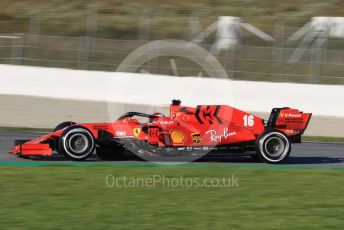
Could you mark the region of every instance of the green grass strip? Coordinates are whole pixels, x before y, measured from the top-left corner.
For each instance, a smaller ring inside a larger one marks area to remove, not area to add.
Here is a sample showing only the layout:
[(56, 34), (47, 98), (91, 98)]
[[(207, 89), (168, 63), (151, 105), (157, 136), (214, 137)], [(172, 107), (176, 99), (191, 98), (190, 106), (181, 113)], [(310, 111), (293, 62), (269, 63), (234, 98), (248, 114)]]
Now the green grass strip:
[(290, 165), (282, 164), (278, 165), (268, 164), (237, 164), (205, 163), (184, 163), (186, 164), (178, 163), (167, 163), (169, 164), (163, 163), (159, 164), (159, 163), (142, 162), (115, 163), (111, 162), (107, 163), (85, 162), (68, 162), (64, 163), (48, 162), (0, 162), (0, 167), (4, 167), (8, 166), (15, 167), (19, 166), (30, 167), (42, 166), (65, 167), (103, 167), (112, 166), (135, 167), (209, 167), (216, 166), (236, 168), (243, 168), (243, 169), (247, 168), (258, 169), (327, 169), (344, 170), (344, 166), (330, 166), (308, 165), (310, 166), (302, 165)]

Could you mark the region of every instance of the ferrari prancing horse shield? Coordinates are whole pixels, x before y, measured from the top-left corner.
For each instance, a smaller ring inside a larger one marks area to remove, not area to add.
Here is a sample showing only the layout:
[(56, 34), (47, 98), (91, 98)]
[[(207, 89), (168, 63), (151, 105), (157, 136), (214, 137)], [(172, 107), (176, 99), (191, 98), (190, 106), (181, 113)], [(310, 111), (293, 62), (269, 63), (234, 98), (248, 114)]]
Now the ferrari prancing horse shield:
[(133, 131), (135, 137), (138, 137), (141, 131), (141, 129), (139, 128), (135, 128)]

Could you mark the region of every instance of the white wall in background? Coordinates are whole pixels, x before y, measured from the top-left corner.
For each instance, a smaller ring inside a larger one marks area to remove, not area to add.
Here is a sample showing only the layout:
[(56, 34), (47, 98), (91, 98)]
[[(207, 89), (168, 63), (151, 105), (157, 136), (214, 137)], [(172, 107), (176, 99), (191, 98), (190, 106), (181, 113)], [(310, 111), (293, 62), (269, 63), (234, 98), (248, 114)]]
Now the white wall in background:
[(284, 83), (275, 83), (244, 81), (234, 81), (219, 79), (187, 77), (182, 78), (166, 76), (127, 73), (73, 70), (52, 68), (0, 65), (0, 94), (22, 95), (68, 99), (103, 101), (111, 100), (115, 102), (139, 104), (164, 105), (169, 104), (172, 98), (182, 99), (184, 105), (193, 106), (199, 104), (228, 104), (244, 110), (262, 112), (269, 112), (274, 107), (282, 107), (287, 106), (301, 109), (306, 112), (311, 112), (315, 115), (335, 116), (344, 117), (344, 86), (328, 85), (319, 85)]

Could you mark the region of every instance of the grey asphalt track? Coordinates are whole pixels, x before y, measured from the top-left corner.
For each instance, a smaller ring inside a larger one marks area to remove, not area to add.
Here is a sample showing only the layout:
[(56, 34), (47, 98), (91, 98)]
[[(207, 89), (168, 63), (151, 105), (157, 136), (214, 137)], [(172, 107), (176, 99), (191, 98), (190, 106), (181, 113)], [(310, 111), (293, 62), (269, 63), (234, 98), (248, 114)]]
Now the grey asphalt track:
[[(316, 143), (306, 142), (308, 143), (297, 144), (293, 144), (292, 151), (288, 160), (284, 163), (285, 165), (306, 166), (324, 166), (328, 167), (335, 166), (344, 166), (344, 143)], [(15, 139), (32, 139), (43, 135), (43, 133), (31, 133), (27, 132), (23, 133), (13, 132), (0, 132), (0, 162), (46, 162), (63, 163), (70, 162), (63, 157), (57, 157), (41, 159), (24, 159), (7, 153), (13, 145)], [(240, 165), (245, 164), (261, 165), (264, 163), (257, 162), (246, 156), (237, 157), (231, 156), (233, 157), (210, 157), (204, 161), (209, 162), (220, 162), (226, 164)], [(95, 156), (88, 159), (88, 162), (101, 162)], [(134, 161), (125, 161), (125, 163), (132, 162)]]

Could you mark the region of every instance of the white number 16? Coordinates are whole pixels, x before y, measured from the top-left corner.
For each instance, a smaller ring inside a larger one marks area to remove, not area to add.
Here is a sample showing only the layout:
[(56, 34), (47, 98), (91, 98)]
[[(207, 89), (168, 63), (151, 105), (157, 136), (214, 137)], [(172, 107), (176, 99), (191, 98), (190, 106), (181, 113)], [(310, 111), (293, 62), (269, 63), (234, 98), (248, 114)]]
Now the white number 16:
[(254, 116), (252, 115), (245, 115), (243, 118), (244, 122), (244, 126), (250, 126), (250, 127), (254, 126)]

